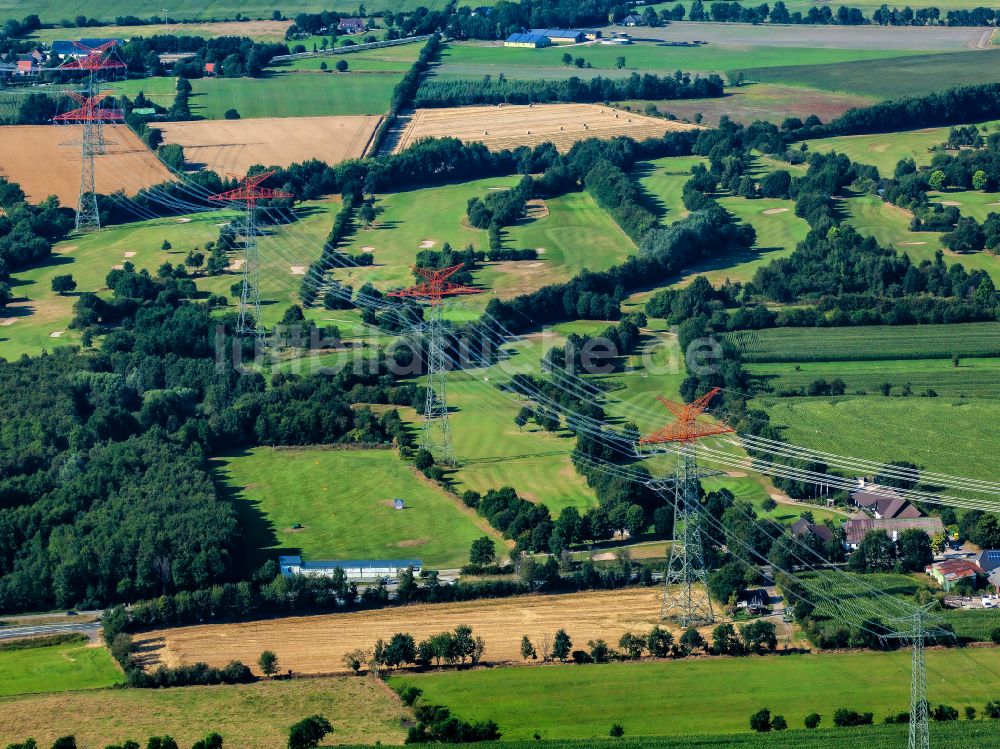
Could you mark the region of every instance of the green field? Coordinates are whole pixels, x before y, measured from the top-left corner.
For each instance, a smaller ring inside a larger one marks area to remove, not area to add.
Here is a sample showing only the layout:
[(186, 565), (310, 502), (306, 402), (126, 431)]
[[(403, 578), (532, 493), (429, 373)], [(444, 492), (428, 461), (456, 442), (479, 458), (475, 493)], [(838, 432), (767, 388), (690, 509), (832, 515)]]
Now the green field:
[[(612, 723), (621, 722), (629, 736), (749, 731), (748, 717), (762, 706), (785, 716), (790, 726), (799, 727), (807, 713), (822, 713), (824, 726), (832, 725), (832, 713), (838, 706), (873, 712), (877, 718), (909, 709), (910, 653), (866, 653), (816, 654), (748, 658), (499, 669), (394, 677), (393, 686), (413, 685), (423, 689), (423, 701), (447, 706), (464, 719), (496, 720), (506, 740), (529, 739), (537, 732), (544, 738), (585, 738), (606, 736)], [(931, 704), (980, 705), (1000, 692), (1000, 650), (996, 649), (933, 651), (927, 653), (928, 695)]]
[[(428, 567), (451, 568), (467, 563), (470, 542), (484, 534), (485, 525), (456, 499), (422, 479), (392, 450), (255, 449), (218, 460), (217, 470), (220, 480), (235, 492), (237, 507), (251, 541), (249, 547), (260, 551), (261, 560), (291, 549), (301, 553), (306, 560), (372, 558), (379, 559), (420, 558)], [(401, 511), (393, 509), (393, 498), (403, 498), (408, 508)]]
[[(235, 108), (243, 118), (363, 115), (383, 114), (387, 111), (393, 90), (401, 77), (401, 72), (357, 72), (321, 74), (317, 72), (273, 71), (260, 78), (204, 78), (191, 80), (190, 106), (193, 116), (198, 119), (223, 119), (227, 109)], [(175, 80), (169, 76), (122, 81), (114, 84), (114, 90), (133, 97), (140, 91), (157, 104), (170, 107), (175, 95)], [(399, 68), (401, 64), (393, 64), (389, 67)], [(351, 56), (345, 56), (350, 64)]]
[(887, 59), (890, 55), (883, 55), (881, 59), (860, 59), (838, 62), (831, 60), (824, 64), (816, 64), (809, 62), (778, 62), (773, 64), (767, 59), (757, 62), (750, 62), (744, 70), (749, 79), (764, 82), (797, 85), (886, 99), (923, 95), (952, 86), (981, 83), (985, 81), (1000, 80), (1000, 48), (979, 51), (923, 54)]
[[(723, 73), (728, 70), (744, 68), (763, 68), (771, 66), (808, 66), (858, 60), (879, 60), (918, 52), (903, 50), (818, 48), (712, 44), (696, 48), (664, 47), (649, 43), (637, 43), (625, 48), (598, 45), (574, 47), (571, 54), (584, 58), (593, 68), (583, 70), (565, 66), (561, 59), (566, 50), (556, 46), (539, 49), (506, 48), (497, 44), (471, 43), (449, 44), (435, 70), (435, 75), (445, 78), (478, 78), (488, 74), (495, 76), (502, 72), (510, 79), (537, 79), (603, 75), (622, 76), (634, 71), (672, 73), (676, 70)], [(618, 70), (615, 60), (622, 55), (626, 58), (626, 68)]]
[(986, 358), (972, 358), (963, 360), (957, 368), (948, 359), (938, 359), (886, 361), (851, 361), (755, 364), (748, 365), (744, 368), (769, 392), (804, 390), (817, 379), (824, 379), (828, 382), (838, 378), (845, 382), (847, 393), (863, 392), (876, 395), (883, 383), (890, 383), (898, 395), (907, 384), (916, 396), (932, 389), (938, 396), (952, 398), (978, 397), (987, 398), (1000, 398), (1000, 359)]
[(776, 328), (757, 331), (745, 331), (729, 334), (731, 339), (740, 346), (744, 360), (751, 362), (793, 362), (840, 361), (950, 358), (955, 352), (964, 357), (1000, 357), (1000, 323), (961, 323), (945, 325), (871, 326), (824, 328)]
[[(847, 214), (846, 220), (862, 234), (873, 237), (884, 246), (889, 246), (908, 255), (914, 263), (918, 263), (927, 260), (933, 261), (938, 250), (944, 250), (947, 263), (959, 262), (969, 271), (982, 269), (991, 275), (995, 283), (1000, 282), (1000, 258), (987, 252), (956, 253), (944, 248), (940, 240), (941, 232), (915, 232), (908, 230), (913, 215), (908, 211), (883, 201), (876, 195), (865, 195), (843, 199), (842, 204)], [(979, 193), (976, 199), (980, 201), (989, 196)]]
[[(794, 202), (789, 200), (769, 199), (750, 200), (737, 197), (721, 196), (718, 201), (739, 220), (751, 223), (757, 232), (757, 242), (749, 252), (709, 259), (686, 270), (680, 281), (685, 282), (697, 275), (706, 275), (714, 285), (727, 279), (748, 281), (758, 268), (792, 252), (808, 231), (808, 224), (794, 214)], [(687, 216), (682, 199), (682, 187), (690, 178), (690, 168), (703, 161), (700, 157), (667, 157), (637, 164), (635, 174), (649, 201), (665, 224)], [(776, 165), (758, 160), (757, 170), (760, 174)]]
[[(453, 319), (466, 319), (482, 310), (493, 293), (507, 298), (571, 278), (584, 268), (602, 271), (635, 251), (635, 246), (586, 192), (576, 192), (545, 201), (547, 215), (525, 219), (505, 230), (505, 247), (544, 249), (537, 260), (486, 264), (475, 274), (475, 281), (485, 287), (483, 294), (456, 299), (447, 305)], [(333, 272), (337, 278), (356, 287), (368, 281), (382, 289), (396, 288), (410, 283), (413, 278), (411, 267), (422, 246), (440, 250), (446, 241), (455, 249), (463, 249), (470, 244), (481, 251), (488, 248), (487, 232), (468, 225), (465, 205), (471, 197), (484, 197), (490, 190), (505, 189), (516, 184), (517, 176), (488, 178), (379, 195), (378, 200), (384, 212), (371, 227), (358, 229), (344, 245), (351, 253), (372, 252), (375, 262), (372, 266), (342, 269)]]
[[(319, 57), (299, 59), (287, 62), (277, 63), (272, 67), (277, 70), (295, 70), (320, 71), (322, 62), (332, 71), (337, 61), (343, 60), (348, 63), (350, 71), (361, 72), (407, 72), (417, 58), (422, 47), (422, 42), (401, 45)], [(306, 46), (311, 50), (311, 44)]]
[(4, 652), (0, 652), (0, 698), (26, 694), (92, 689), (112, 686), (120, 682), (122, 675), (108, 651), (102, 647), (92, 647), (86, 642), (71, 643)]
[[(847, 155), (855, 162), (877, 166), (883, 177), (892, 177), (897, 161), (908, 158), (913, 158), (919, 166), (929, 165), (934, 154), (931, 149), (941, 145), (947, 141), (950, 127), (940, 127), (900, 132), (834, 137), (804, 141), (810, 151), (823, 153), (834, 151)], [(978, 124), (985, 132), (1000, 129), (1000, 121), (991, 121)]]
[[(55, 246), (53, 256), (46, 264), (15, 275), (11, 284), (17, 300), (1, 313), (11, 322), (0, 327), (0, 356), (10, 359), (23, 353), (36, 353), (57, 345), (80, 343), (80, 333), (68, 328), (76, 299), (84, 291), (104, 291), (106, 274), (114, 267), (128, 261), (153, 273), (164, 262), (181, 264), (189, 251), (217, 238), (220, 224), (233, 216), (231, 212), (222, 211), (175, 218), (162, 218), (111, 227), (71, 238)], [(260, 241), (262, 318), (268, 326), (276, 323), (290, 304), (296, 303), (301, 277), (292, 271), (308, 266), (318, 255), (336, 212), (339, 201), (304, 203), (296, 208), (300, 220), (291, 224), (265, 228)], [(197, 278), (197, 284), (202, 291), (229, 296), (230, 287), (241, 278), (239, 272), (231, 270), (218, 276)], [(51, 291), (52, 276), (71, 273), (79, 286), (73, 294), (60, 297)], [(165, 253), (160, 246), (166, 238), (173, 248)], [(317, 309), (310, 315), (320, 318), (327, 313)], [(230, 254), (234, 261), (239, 258), (239, 250)]]
[(944, 398), (888, 397), (874, 395), (862, 397), (825, 398), (754, 398), (753, 405), (769, 413), (773, 425), (781, 429), (785, 439), (791, 443), (816, 450), (882, 462), (909, 460), (926, 470), (991, 481), (1000, 475), (1000, 457), (994, 450), (984, 450), (982, 445), (993, 444), (1000, 415), (1000, 404), (994, 399), (976, 398), (953, 400)]
[[(931, 201), (940, 202), (945, 205), (957, 207), (962, 215), (975, 218), (979, 222), (984, 222), (989, 214), (1000, 212), (1000, 194), (993, 192), (989, 192), (969, 190), (947, 190), (940, 193), (931, 191), (928, 195)], [(1000, 259), (995, 262), (1000, 263)]]

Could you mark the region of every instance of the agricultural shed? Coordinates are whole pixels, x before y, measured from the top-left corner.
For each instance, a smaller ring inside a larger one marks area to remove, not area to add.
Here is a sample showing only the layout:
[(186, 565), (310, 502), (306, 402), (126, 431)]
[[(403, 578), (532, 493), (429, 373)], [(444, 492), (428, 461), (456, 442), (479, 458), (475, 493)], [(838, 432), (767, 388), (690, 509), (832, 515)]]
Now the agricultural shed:
[(393, 578), (406, 569), (412, 568), (415, 574), (422, 570), (422, 561), (417, 559), (377, 560), (335, 560), (306, 562), (299, 556), (279, 556), (279, 566), (284, 576), (301, 575), (312, 577), (332, 577), (338, 569), (343, 571), (348, 580), (373, 582), (385, 578)]
[(962, 559), (949, 559), (929, 565), (925, 571), (939, 583), (945, 591), (950, 591), (955, 585), (963, 580), (975, 580), (977, 576), (985, 574), (984, 570), (974, 562)]

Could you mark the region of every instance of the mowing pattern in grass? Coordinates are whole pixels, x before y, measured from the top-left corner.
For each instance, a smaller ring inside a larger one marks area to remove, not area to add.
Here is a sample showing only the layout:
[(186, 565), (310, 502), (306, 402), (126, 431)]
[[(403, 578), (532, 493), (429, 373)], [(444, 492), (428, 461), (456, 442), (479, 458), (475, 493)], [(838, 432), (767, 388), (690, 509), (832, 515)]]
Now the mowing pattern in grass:
[(875, 59), (835, 62), (828, 64), (778, 63), (779, 67), (766, 62), (756, 64), (752, 63), (744, 71), (750, 80), (806, 86), (886, 99), (923, 95), (953, 86), (979, 83), (1000, 79), (1000, 50), (991, 49), (981, 51), (915, 55), (890, 59)]
[[(858, 653), (618, 664), (547, 668), (503, 669), (397, 677), (393, 684), (419, 686), (427, 703), (446, 705), (464, 719), (495, 719), (506, 739), (530, 739), (536, 731), (544, 737), (584, 738), (605, 736), (614, 721), (625, 725), (630, 736), (698, 733), (748, 730), (747, 717), (765, 704), (775, 713), (784, 715), (791, 726), (801, 726), (804, 716), (814, 711), (824, 715), (824, 723), (831, 724), (832, 711), (840, 706), (873, 712), (878, 716), (909, 710), (910, 660), (909, 652), (883, 653)], [(1000, 691), (1000, 649), (969, 650), (963, 651), (934, 651), (927, 654), (929, 697), (933, 704), (981, 705)]]
[[(154, 274), (162, 263), (181, 264), (190, 250), (217, 239), (220, 225), (232, 217), (232, 212), (222, 211), (177, 218), (155, 219), (108, 228), (72, 238), (55, 246), (53, 256), (46, 264), (15, 275), (11, 283), (16, 301), (0, 313), (0, 356), (11, 359), (24, 353), (34, 354), (57, 345), (79, 344), (79, 332), (67, 328), (73, 316), (73, 305), (81, 292), (105, 292), (105, 276), (114, 266), (129, 262)], [(306, 203), (295, 207), (300, 220), (291, 224), (266, 228), (260, 241), (262, 317), (267, 326), (276, 323), (290, 304), (295, 303), (301, 278), (297, 271), (306, 267), (317, 256), (340, 202), (336, 200), (328, 203)], [(241, 278), (235, 264), (230, 271), (217, 276), (198, 278), (196, 282), (201, 291), (229, 296), (230, 287)], [(60, 296), (51, 291), (52, 277), (67, 273), (72, 274), (78, 285), (74, 294)], [(309, 311), (309, 317), (326, 318), (325, 310)], [(173, 247), (168, 252), (160, 249), (165, 238)], [(235, 250), (230, 256), (234, 264), (240, 257)]]
[(750, 362), (869, 361), (884, 360), (949, 358), (954, 354), (969, 357), (1000, 357), (1000, 323), (962, 323), (946, 325), (872, 326), (825, 328), (778, 328), (755, 331), (740, 331), (729, 335), (730, 340), (740, 347), (743, 359)]
[[(260, 556), (273, 559), (278, 549), (299, 549), (307, 560), (367, 558), (419, 558), (429, 567), (454, 568), (466, 562), (471, 542), (484, 534), (485, 523), (440, 490), (421, 479), (391, 450), (327, 450), (259, 448), (220, 460), (219, 476), (239, 493), (238, 507), (254, 549), (268, 550)], [(401, 511), (393, 509), (393, 498), (404, 498), (407, 508)]]
[[(60, 735), (75, 734), (79, 746), (95, 747), (119, 744), (128, 739), (144, 742), (148, 736), (170, 734), (182, 746), (189, 746), (213, 730), (223, 735), (226, 745), (251, 749), (271, 749), (287, 745), (288, 725), (308, 715), (323, 714), (335, 727), (327, 742), (400, 744), (405, 736), (401, 723), (408, 713), (388, 691), (373, 680), (346, 677), (268, 681), (250, 685), (197, 687), (155, 690), (119, 689), (1, 699), (0, 743), (19, 742), (32, 735), (41, 746), (50, 746)], [(276, 641), (267, 646), (281, 654)]]
[[(91, 689), (111, 686), (121, 681), (121, 674), (108, 651), (102, 647), (91, 647), (86, 642), (59, 645), (6, 652), (0, 652), (0, 697), (23, 694)], [(1, 723), (7, 723), (7, 708), (1, 707), (6, 718)], [(0, 735), (5, 732), (0, 727)]]
[(883, 361), (819, 362), (751, 364), (745, 367), (755, 379), (757, 387), (765, 392), (798, 391), (806, 393), (810, 384), (821, 378), (828, 382), (838, 378), (845, 382), (846, 392), (876, 394), (884, 383), (892, 384), (895, 395), (908, 385), (914, 394), (921, 395), (930, 390), (942, 397), (969, 397), (1000, 398), (1000, 359), (978, 358), (966, 358), (956, 367), (946, 359), (926, 359)]
[(890, 246), (900, 252), (907, 254), (913, 262), (919, 263), (925, 260), (934, 261), (937, 250), (943, 250), (947, 263), (958, 262), (969, 271), (983, 270), (990, 274), (995, 283), (1000, 283), (1000, 260), (994, 255), (985, 252), (955, 253), (944, 248), (940, 240), (942, 234), (935, 232), (913, 232), (908, 229), (913, 215), (908, 211), (883, 201), (876, 195), (863, 195), (844, 199), (842, 204), (847, 213), (847, 221), (865, 236), (871, 236), (884, 246)]

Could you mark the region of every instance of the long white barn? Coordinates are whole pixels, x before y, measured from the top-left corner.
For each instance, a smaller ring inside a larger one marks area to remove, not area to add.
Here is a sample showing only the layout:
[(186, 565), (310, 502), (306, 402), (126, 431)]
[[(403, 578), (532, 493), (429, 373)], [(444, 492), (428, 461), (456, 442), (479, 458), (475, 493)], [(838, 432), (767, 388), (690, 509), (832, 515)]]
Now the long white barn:
[(299, 575), (314, 577), (332, 577), (337, 570), (342, 570), (348, 579), (354, 581), (376, 581), (383, 578), (393, 578), (406, 569), (412, 568), (415, 574), (422, 570), (422, 561), (415, 559), (381, 560), (340, 560), (304, 562), (300, 556), (279, 556), (279, 564), (282, 574), (286, 576)]

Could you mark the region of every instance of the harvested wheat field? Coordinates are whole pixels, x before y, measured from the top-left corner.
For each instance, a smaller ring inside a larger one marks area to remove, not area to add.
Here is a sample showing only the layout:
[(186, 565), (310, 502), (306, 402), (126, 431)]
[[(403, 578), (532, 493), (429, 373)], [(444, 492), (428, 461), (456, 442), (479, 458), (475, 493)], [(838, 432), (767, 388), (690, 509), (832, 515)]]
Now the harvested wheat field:
[[(63, 206), (76, 208), (81, 178), (80, 146), (62, 145), (70, 141), (79, 141), (82, 136), (82, 125), (0, 126), (0, 175), (20, 184), (31, 202), (40, 202), (50, 195), (56, 195)], [(171, 173), (128, 127), (123, 125), (109, 125), (104, 128), (107, 144), (107, 154), (95, 157), (95, 186), (99, 193), (110, 194), (120, 190), (131, 196), (141, 189), (172, 179)]]
[(55, 694), (0, 698), (0, 746), (22, 741), (31, 735), (43, 746), (50, 746), (57, 737), (74, 734), (80, 747), (119, 745), (128, 738), (145, 745), (148, 736), (168, 734), (185, 748), (214, 730), (223, 736), (226, 746), (244, 749), (273, 749), (287, 745), (288, 725), (308, 715), (321, 714), (331, 721), (335, 732), (327, 738), (327, 743), (368, 744), (401, 744), (405, 735), (401, 720), (409, 714), (385, 684), (370, 678), (340, 677), (270, 681), (247, 685), (199, 686), (158, 690), (136, 689), (97, 689)]
[(147, 667), (161, 662), (172, 666), (203, 661), (213, 665), (224, 665), (235, 658), (255, 667), (260, 652), (269, 649), (276, 653), (283, 668), (302, 674), (344, 673), (343, 654), (358, 648), (369, 649), (378, 638), (389, 639), (395, 632), (409, 632), (417, 641), (465, 623), (485, 640), (484, 660), (491, 663), (520, 661), (520, 638), (526, 634), (537, 644), (564, 627), (576, 644), (600, 637), (615, 644), (625, 631), (646, 632), (658, 621), (662, 591), (661, 587), (555, 595), (542, 595), (473, 601), (450, 604), (423, 604), (355, 613), (285, 618), (242, 623), (205, 625), (159, 630), (134, 636), (140, 651), (147, 655)]
[(421, 109), (416, 109), (395, 150), (402, 150), (421, 138), (452, 136), (466, 142), (482, 141), (490, 150), (511, 149), (520, 146), (534, 146), (550, 140), (561, 151), (567, 151), (575, 142), (589, 138), (611, 138), (625, 135), (639, 140), (650, 137), (662, 137), (666, 131), (697, 129), (698, 126), (641, 115), (595, 104), (537, 104)]
[(364, 155), (381, 120), (382, 116), (332, 116), (322, 117), (267, 118), (231, 120), (212, 120), (164, 123), (157, 126), (162, 129), (165, 142), (183, 146), (187, 164), (203, 166), (220, 174), (244, 174), (252, 165), (285, 166), (315, 158), (332, 165)]

